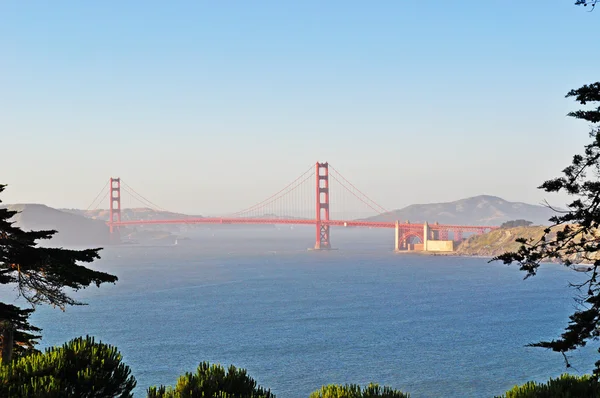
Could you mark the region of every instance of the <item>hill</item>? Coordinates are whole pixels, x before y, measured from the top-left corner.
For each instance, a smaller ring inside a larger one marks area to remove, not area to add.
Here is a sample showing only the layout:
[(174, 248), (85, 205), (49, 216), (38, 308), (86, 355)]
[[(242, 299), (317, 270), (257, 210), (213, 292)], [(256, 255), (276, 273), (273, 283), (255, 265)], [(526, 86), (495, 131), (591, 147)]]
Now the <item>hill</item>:
[[(149, 208), (123, 208), (121, 211), (121, 217), (123, 221), (130, 220), (167, 220), (176, 219), (199, 218), (205, 218), (201, 215), (191, 215), (167, 211), (156, 210)], [(59, 209), (62, 211), (84, 216), (88, 218), (108, 221), (109, 217), (109, 210), (107, 209), (86, 210), (74, 209)], [(260, 218), (278, 218), (279, 215), (267, 213), (256, 216), (249, 217)], [(300, 218), (298, 217), (283, 215), (280, 217), (289, 219)], [(226, 214), (222, 217), (228, 217)]]
[[(160, 211), (147, 208), (125, 208), (121, 210), (121, 218), (123, 221), (130, 220), (168, 220), (175, 219), (198, 218), (202, 218), (202, 216), (189, 215), (165, 211)], [(78, 215), (97, 220), (108, 221), (109, 219), (109, 210), (107, 209), (88, 210), (72, 209), (59, 209), (62, 211)]]
[(110, 236), (108, 226), (102, 221), (89, 219), (80, 215), (65, 212), (39, 204), (15, 204), (13, 205), (6, 205), (1, 207), (20, 212), (11, 220), (16, 222), (16, 225), (25, 230), (57, 230), (58, 232), (51, 240), (39, 242), (45, 246), (81, 247), (79, 246), (92, 247), (104, 246), (110, 244)]
[(516, 239), (522, 237), (528, 239), (539, 239), (543, 234), (544, 226), (527, 226), (529, 227), (501, 228), (482, 235), (475, 235), (470, 237), (461, 243), (456, 250), (455, 254), (466, 256), (474, 256), (493, 257), (508, 252), (516, 252), (522, 244), (515, 242)]
[[(156, 210), (148, 208), (123, 208), (121, 211), (121, 221), (136, 220), (167, 220), (197, 218), (204, 218), (204, 216), (198, 215), (191, 215), (166, 211)], [(222, 229), (255, 229), (274, 228), (274, 225), (248, 225), (226, 224), (197, 224), (192, 226), (160, 224), (155, 225), (148, 225), (133, 227), (125, 230), (137, 230), (156, 231), (177, 233), (189, 228)], [(96, 220), (109, 221), (109, 209), (86, 210), (74, 209), (60, 209), (62, 211), (82, 216)], [(259, 217), (271, 217), (276, 218), (276, 215), (266, 214)]]
[[(471, 256), (494, 257), (502, 254), (506, 252), (517, 252), (521, 244), (514, 241), (518, 238), (525, 238), (529, 240), (537, 241), (543, 234), (545, 226), (529, 226), (527, 227), (501, 228), (482, 235), (475, 235), (470, 237), (459, 245), (454, 254), (461, 256)], [(578, 255), (572, 255), (567, 257), (575, 263), (589, 263), (589, 261), (584, 260)], [(547, 240), (555, 239), (557, 230), (562, 229), (562, 227), (553, 227), (550, 234), (547, 236)], [(591, 258), (598, 258), (598, 253)]]
[(451, 202), (426, 204), (414, 204), (401, 209), (392, 211), (388, 213), (368, 218), (367, 221), (386, 221), (395, 220), (421, 223), (426, 221), (430, 223), (437, 222), (441, 224), (468, 225), (481, 225), (498, 226), (507, 221), (518, 219), (524, 219), (532, 221), (534, 225), (549, 225), (548, 219), (555, 213), (547, 207), (517, 202), (510, 202), (498, 197), (486, 195), (481, 195)]

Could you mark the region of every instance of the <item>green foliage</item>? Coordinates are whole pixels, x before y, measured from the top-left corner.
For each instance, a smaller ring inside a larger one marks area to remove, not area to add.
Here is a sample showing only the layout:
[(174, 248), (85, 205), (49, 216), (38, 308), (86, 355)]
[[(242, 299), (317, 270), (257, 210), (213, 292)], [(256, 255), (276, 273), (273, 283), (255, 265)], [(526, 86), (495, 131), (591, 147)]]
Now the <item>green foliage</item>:
[(226, 371), (222, 365), (211, 365), (207, 362), (203, 362), (198, 367), (195, 374), (189, 373), (179, 377), (175, 387), (168, 386), (150, 387), (148, 390), (148, 398), (265, 398), (276, 398), (269, 390), (257, 385), (257, 382), (248, 375), (244, 369), (238, 369), (232, 365)]
[[(93, 284), (99, 287), (101, 283), (118, 281), (116, 276), (90, 269), (78, 264), (91, 262), (100, 257), (98, 253), (100, 249), (70, 250), (55, 248), (37, 247), (37, 241), (50, 239), (57, 231), (25, 231), (15, 225), (10, 219), (18, 213), (5, 208), (0, 208), (0, 284), (15, 284), (20, 295), (33, 305), (45, 303), (64, 309), (66, 305), (81, 305), (64, 292), (64, 287), (78, 290)], [(13, 346), (16, 354), (25, 347), (32, 347), (38, 337), (27, 333), (41, 331), (29, 324), (28, 317), (31, 311), (4, 304), (0, 308), (0, 330), (3, 335), (13, 335)], [(2, 344), (2, 357), (10, 360), (12, 349)], [(5, 185), (0, 185), (0, 194), (5, 189)]]
[(361, 389), (359, 385), (352, 384), (340, 385), (331, 385), (323, 386), (318, 390), (311, 393), (310, 398), (409, 398), (409, 394), (404, 393), (386, 386), (381, 387), (377, 384), (370, 383), (369, 385)]
[[(598, 177), (600, 173), (600, 108), (600, 81), (569, 92), (566, 97), (573, 97), (582, 105), (588, 105), (583, 109), (571, 113), (567, 115), (588, 122), (591, 127), (590, 133), (591, 143), (585, 146), (584, 153), (573, 156), (572, 163), (563, 170), (563, 176), (545, 182), (539, 187), (547, 192), (556, 192), (563, 191), (576, 198), (568, 205), (568, 210), (559, 212), (549, 220), (555, 224), (545, 229), (543, 235), (538, 239), (527, 239), (522, 237), (516, 240), (521, 245), (517, 251), (508, 252), (496, 257), (491, 261), (500, 260), (507, 264), (514, 262), (520, 263), (520, 269), (526, 272), (526, 278), (535, 275), (543, 261), (558, 261), (568, 266), (578, 263), (587, 263), (593, 265), (588, 280), (576, 286), (579, 290), (579, 307), (570, 317), (570, 321), (565, 331), (559, 339), (531, 344), (533, 346), (546, 348), (562, 353), (568, 368), (570, 366), (565, 353), (583, 346), (589, 341), (600, 337), (600, 277), (598, 273), (600, 264), (600, 181)], [(600, 361), (597, 361), (594, 373), (596, 377), (600, 376)]]
[(528, 382), (523, 385), (514, 387), (499, 398), (576, 398), (581, 397), (592, 398), (600, 396), (600, 387), (597, 381), (588, 375), (580, 377), (567, 374), (563, 374), (558, 378), (554, 379), (550, 379), (547, 383), (541, 384), (533, 382)]
[(10, 319), (10, 325), (13, 329), (14, 346), (13, 357), (19, 357), (35, 351), (34, 347), (38, 342), (40, 336), (32, 333), (36, 333), (42, 330), (34, 326), (30, 325), (28, 319), (34, 310), (32, 309), (22, 309), (14, 305), (6, 304), (0, 302), (0, 319)]
[(130, 373), (130, 368), (121, 362), (122, 356), (115, 347), (100, 342), (96, 343), (92, 337), (80, 337), (66, 343), (61, 347), (53, 347), (48, 349), (43, 353), (33, 353), (24, 357), (14, 360), (7, 365), (0, 365), (0, 396), (10, 398), (40, 397), (49, 398), (103, 398), (114, 397), (125, 398), (132, 397), (131, 392), (136, 385), (136, 380)]
[[(57, 231), (52, 230), (44, 231), (24, 231), (9, 220), (18, 213), (4, 208), (0, 210), (0, 256), (0, 284), (6, 284), (15, 283), (21, 295), (33, 304), (46, 303), (64, 308), (65, 305), (80, 304), (65, 294), (63, 288), (67, 287), (77, 290), (93, 284), (99, 285), (105, 282), (116, 282), (118, 277), (105, 273), (92, 270), (78, 264), (78, 262), (90, 263), (99, 257), (99, 249), (73, 250), (54, 248), (38, 247), (36, 241), (50, 239)], [(0, 184), (0, 194), (6, 186)]]
[(533, 222), (522, 219), (519, 219), (517, 220), (513, 220), (505, 222), (501, 224), (500, 228), (504, 229), (508, 228), (512, 228), (525, 226), (526, 227), (531, 225), (532, 223)]

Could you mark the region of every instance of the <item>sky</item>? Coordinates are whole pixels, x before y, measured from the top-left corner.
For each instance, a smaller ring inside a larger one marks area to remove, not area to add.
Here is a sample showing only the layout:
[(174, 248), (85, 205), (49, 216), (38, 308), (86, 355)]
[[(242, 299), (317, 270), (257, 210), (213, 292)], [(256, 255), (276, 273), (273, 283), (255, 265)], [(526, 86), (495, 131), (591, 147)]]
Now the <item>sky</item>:
[(482, 194), (535, 204), (547, 199), (561, 206), (568, 197), (552, 196), (536, 188), (545, 180), (557, 176), (588, 140), (589, 126), (565, 115), (579, 106), (565, 95), (569, 90), (598, 80), (600, 60), (596, 39), (600, 13), (572, 5), (575, 0), (529, 1), (506, 0), (433, 2), (418, 0), (365, 2), (361, 1), (200, 1), (56, 2), (7, 0), (0, 3), (0, 183), (9, 185), (0, 198), (5, 203), (43, 203), (53, 207), (87, 208), (110, 177), (120, 177), (138, 192), (165, 209), (196, 214), (215, 214), (245, 208), (277, 192), (317, 161), (327, 161), (384, 208), (395, 209), (414, 203), (444, 202)]

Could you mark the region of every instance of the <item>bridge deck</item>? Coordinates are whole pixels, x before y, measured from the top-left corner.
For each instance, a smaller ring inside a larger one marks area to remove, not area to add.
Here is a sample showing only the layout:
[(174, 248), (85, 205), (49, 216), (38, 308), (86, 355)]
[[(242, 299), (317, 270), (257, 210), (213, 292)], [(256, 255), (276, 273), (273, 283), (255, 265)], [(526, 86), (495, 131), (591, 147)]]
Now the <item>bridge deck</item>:
[[(318, 222), (313, 219), (290, 219), (268, 218), (233, 218), (208, 217), (204, 218), (195, 218), (164, 220), (128, 220), (117, 222), (106, 222), (114, 227), (123, 226), (148, 225), (166, 225), (207, 224), (231, 224), (246, 225), (273, 224), (296, 225), (315, 225), (319, 223), (323, 225), (350, 227), (387, 228), (393, 229), (396, 225), (395, 222), (362, 221), (358, 220), (347, 221), (341, 220), (323, 220)], [(465, 232), (478, 232), (489, 229), (490, 230), (498, 228), (493, 226), (474, 226), (431, 224), (428, 226), (433, 230), (459, 230)], [(399, 227), (403, 229), (422, 229), (424, 224), (399, 223)]]

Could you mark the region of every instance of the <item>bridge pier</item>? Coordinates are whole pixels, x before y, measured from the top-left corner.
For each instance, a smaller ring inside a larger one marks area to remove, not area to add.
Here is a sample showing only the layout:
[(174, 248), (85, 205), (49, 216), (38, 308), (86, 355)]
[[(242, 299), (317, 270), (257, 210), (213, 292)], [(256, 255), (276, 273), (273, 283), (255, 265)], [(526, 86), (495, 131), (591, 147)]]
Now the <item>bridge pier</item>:
[(109, 237), (109, 241), (111, 245), (116, 245), (121, 243), (121, 239), (119, 227), (115, 226), (113, 226), (111, 222), (109, 225), (110, 232)]
[(454, 239), (452, 239), (456, 242), (462, 242), (463, 240), (463, 235), (462, 231), (459, 230), (455, 230), (454, 233)]
[(399, 221), (396, 221), (394, 228), (394, 251), (398, 252), (402, 252), (411, 250), (411, 246), (408, 242), (409, 232), (405, 227), (401, 226)]
[(330, 226), (322, 224), (317, 224), (316, 228), (317, 232), (317, 237), (314, 249), (317, 250), (331, 250), (330, 235)]
[(394, 251), (398, 252), (400, 250), (399, 239), (399, 223), (397, 220), (395, 223), (395, 237), (394, 242), (395, 240), (395, 246)]
[[(451, 252), (455, 249), (452, 241), (439, 238), (447, 234), (447, 230), (445, 233), (443, 227), (438, 224), (431, 226), (426, 221), (421, 226), (417, 224), (401, 224), (397, 220), (394, 225), (395, 229), (395, 244), (394, 251), (399, 252), (419, 251), (428, 252)], [(409, 242), (408, 239), (412, 237), (420, 239), (422, 243), (418, 244)]]

